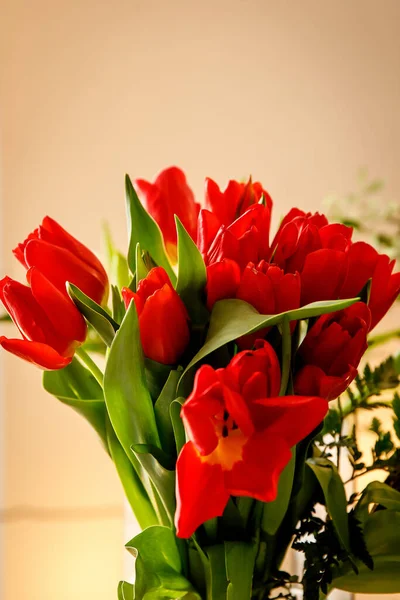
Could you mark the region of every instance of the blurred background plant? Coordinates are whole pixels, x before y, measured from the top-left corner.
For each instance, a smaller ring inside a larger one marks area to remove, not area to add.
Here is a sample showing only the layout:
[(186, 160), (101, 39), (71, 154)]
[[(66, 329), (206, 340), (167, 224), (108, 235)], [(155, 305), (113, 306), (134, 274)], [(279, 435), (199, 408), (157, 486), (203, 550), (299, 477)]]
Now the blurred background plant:
[(384, 181), (379, 178), (370, 176), (367, 168), (363, 167), (358, 171), (355, 191), (345, 195), (331, 194), (324, 200), (324, 208), (330, 221), (339, 221), (354, 228), (354, 238), (359, 238), (369, 242), (380, 252), (384, 252), (396, 260), (400, 260), (400, 201), (383, 199), (385, 186)]

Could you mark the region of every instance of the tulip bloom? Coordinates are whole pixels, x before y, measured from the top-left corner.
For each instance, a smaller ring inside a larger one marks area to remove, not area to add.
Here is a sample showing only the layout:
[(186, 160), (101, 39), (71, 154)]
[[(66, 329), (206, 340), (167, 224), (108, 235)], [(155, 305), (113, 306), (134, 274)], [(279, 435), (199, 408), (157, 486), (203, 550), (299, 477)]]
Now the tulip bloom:
[(30, 287), (24, 285), (7, 277), (3, 278), (0, 282), (0, 298), (4, 306), (22, 335), (24, 339), (9, 339), (4, 336), (0, 337), (0, 345), (10, 352), (44, 369), (51, 370), (60, 369), (66, 366), (71, 362), (76, 347), (84, 341), (86, 336), (86, 325), (84, 319), (71, 300), (57, 289), (37, 268), (31, 267), (27, 274)]
[(361, 359), (367, 348), (367, 336), (370, 326), (371, 317), (369, 308), (361, 301), (341, 311), (321, 316), (308, 332), (299, 349), (298, 354), (300, 368), (295, 378), (294, 385), (295, 393), (302, 395), (314, 394), (330, 400), (335, 399), (346, 390), (357, 374), (357, 368)]
[(387, 255), (381, 255), (371, 246), (364, 242), (355, 242), (349, 249), (347, 253), (347, 272), (339, 294), (339, 298), (349, 298), (357, 296), (370, 279), (371, 283), (370, 295), (368, 303), (371, 313), (371, 329), (383, 318), (396, 299), (400, 291), (400, 272), (394, 273), (395, 260), (391, 261)]
[(210, 365), (203, 365), (197, 372), (193, 391), (183, 406), (181, 414), (189, 440), (184, 446), (177, 460), (177, 508), (175, 520), (178, 537), (187, 538), (205, 521), (222, 515), (230, 496), (248, 496), (266, 502), (276, 498), (279, 475), (291, 457), (291, 448), (310, 433), (324, 418), (328, 405), (324, 399), (316, 397), (278, 396), (280, 384), (280, 371), (278, 359), (272, 347), (260, 340), (255, 351), (247, 351), (237, 354), (225, 369), (214, 370)]
[(257, 203), (263, 198), (270, 214), (272, 209), (272, 200), (268, 193), (263, 189), (261, 183), (257, 182), (253, 183), (251, 177), (247, 183), (240, 183), (234, 180), (230, 180), (225, 190), (221, 191), (218, 185), (211, 178), (206, 178), (205, 183), (205, 207), (214, 214), (219, 221), (220, 225), (228, 226), (243, 214), (251, 206)]
[(182, 170), (176, 167), (170, 167), (159, 174), (153, 184), (141, 178), (134, 181), (134, 187), (143, 205), (159, 226), (163, 235), (166, 249), (171, 258), (176, 262), (177, 252), (177, 236), (174, 215), (177, 215), (190, 236), (195, 240), (197, 233), (197, 221), (200, 205), (195, 202), (193, 193), (187, 183), (186, 177)]
[(301, 276), (302, 291), (301, 296), (301, 304), (304, 305), (314, 301), (338, 298), (346, 273), (347, 266), (346, 251), (351, 245), (352, 228), (339, 224), (329, 224), (325, 215), (307, 213), (293, 208), (283, 220), (272, 244), (272, 261), (282, 268), (287, 273), (299, 272)]
[(67, 295), (65, 283), (70, 281), (97, 303), (101, 304), (108, 294), (108, 280), (107, 275), (102, 265), (95, 255), (85, 246), (72, 236), (50, 217), (46, 216), (43, 220), (41, 225), (28, 236), (24, 242), (19, 244), (12, 252), (25, 268), (37, 267), (41, 272), (58, 290)]
[(149, 358), (163, 364), (176, 364), (188, 345), (190, 336), (188, 322), (189, 318), (184, 304), (172, 285), (166, 271), (160, 267), (156, 267), (149, 272), (146, 278), (139, 282), (136, 292), (132, 292), (129, 288), (122, 288), (122, 295), (127, 309), (132, 300), (134, 300), (138, 315), (141, 341), (144, 354)]
[(247, 211), (227, 227), (222, 224), (216, 232), (217, 221), (215, 215), (205, 210), (200, 211), (199, 222), (198, 244), (207, 265), (226, 259), (231, 259), (236, 261), (243, 270), (249, 262), (257, 263), (268, 256), (269, 252), (270, 209), (260, 204), (253, 204)]

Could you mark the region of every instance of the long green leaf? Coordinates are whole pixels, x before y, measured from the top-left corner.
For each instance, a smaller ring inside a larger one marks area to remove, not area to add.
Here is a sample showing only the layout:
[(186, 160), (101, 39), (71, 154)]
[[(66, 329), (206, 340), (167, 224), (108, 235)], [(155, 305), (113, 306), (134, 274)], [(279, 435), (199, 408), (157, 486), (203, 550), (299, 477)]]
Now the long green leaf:
[(108, 347), (110, 346), (119, 327), (118, 323), (99, 305), (96, 303), (74, 285), (68, 282), (66, 285), (68, 293), (79, 310), (98, 333)]
[(178, 240), (178, 275), (176, 289), (179, 295), (185, 304), (193, 323), (198, 323), (202, 324), (208, 322), (209, 313), (205, 305), (205, 289), (207, 277), (204, 261), (199, 250), (177, 216), (175, 216)]
[(347, 506), (347, 501), (343, 483), (335, 465), (327, 459), (315, 458), (308, 458), (305, 464), (312, 470), (320, 485), (324, 495), (327, 510), (331, 518), (339, 538), (345, 550), (351, 552), (348, 523)]
[(211, 320), (206, 342), (189, 364), (182, 376), (179, 386), (179, 391), (184, 395), (186, 379), (195, 365), (204, 359), (211, 353), (228, 343), (240, 337), (257, 331), (263, 328), (281, 324), (285, 316), (289, 321), (305, 319), (341, 310), (355, 303), (359, 299), (355, 299), (315, 302), (298, 309), (275, 315), (262, 315), (251, 305), (241, 300), (233, 299), (220, 301), (215, 304), (211, 316)]
[(255, 550), (252, 545), (244, 542), (225, 542), (225, 552), (226, 574), (228, 581), (227, 596), (227, 600), (249, 600), (252, 596), (252, 584), (255, 559)]
[(133, 274), (136, 273), (136, 246), (139, 243), (142, 250), (148, 252), (157, 265), (163, 267), (167, 272), (173, 284), (175, 283), (176, 277), (167, 257), (164, 245), (162, 233), (156, 223), (142, 205), (139, 199), (128, 175), (125, 178), (129, 234), (129, 238), (128, 263)]
[(155, 526), (148, 528), (128, 542), (126, 548), (136, 557), (135, 566), (136, 575), (135, 582), (135, 599), (140, 600), (173, 600), (177, 599), (194, 600), (202, 600), (188, 580), (182, 574), (182, 564), (175, 537), (171, 529), (161, 526)]
[(142, 529), (158, 523), (157, 518), (145, 488), (142, 482), (116, 436), (108, 417), (107, 420), (107, 434), (108, 446), (127, 499), (139, 524)]
[(163, 388), (154, 406), (154, 410), (158, 429), (162, 447), (167, 454), (174, 456), (176, 452), (174, 433), (170, 412), (171, 403), (176, 399), (176, 389), (182, 371), (175, 370), (171, 370), (168, 379)]
[(170, 413), (174, 434), (176, 447), (176, 451), (178, 455), (186, 441), (185, 431), (182, 420), (180, 416), (182, 405), (184, 401), (183, 397), (173, 401), (170, 406)]
[(100, 386), (92, 375), (75, 357), (71, 364), (62, 370), (52, 371), (45, 371), (43, 375), (43, 386), (46, 391), (54, 396), (62, 403), (72, 408), (90, 423), (99, 436), (106, 450), (108, 451), (107, 437), (106, 432), (106, 409), (103, 396), (103, 392)]
[(132, 444), (148, 444), (160, 447), (160, 442), (157, 430), (153, 407), (146, 380), (143, 354), (140, 339), (138, 320), (135, 305), (132, 301), (110, 349), (104, 377), (104, 389), (107, 408), (113, 428), (127, 455), (132, 457), (131, 448)]
[(286, 466), (280, 476), (278, 484), (278, 492), (275, 500), (264, 504), (261, 526), (262, 530), (269, 535), (274, 535), (278, 530), (288, 509), (292, 491), (296, 460), (295, 459), (295, 447), (292, 451), (292, 458)]
[(158, 455), (154, 456), (151, 452), (152, 449), (147, 445), (137, 444), (132, 447), (132, 451), (142, 466), (149, 476), (162, 501), (166, 513), (167, 513), (170, 524), (173, 524), (176, 505), (175, 502), (175, 471), (166, 469), (161, 463)]

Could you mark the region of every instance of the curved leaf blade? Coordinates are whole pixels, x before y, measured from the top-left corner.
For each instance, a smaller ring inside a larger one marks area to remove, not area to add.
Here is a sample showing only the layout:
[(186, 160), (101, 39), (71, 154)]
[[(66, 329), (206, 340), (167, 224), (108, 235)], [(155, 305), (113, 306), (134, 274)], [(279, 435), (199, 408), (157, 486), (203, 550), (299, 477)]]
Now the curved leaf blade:
[(306, 465), (312, 470), (320, 485), (324, 495), (327, 510), (331, 518), (338, 536), (345, 550), (351, 554), (347, 509), (347, 501), (343, 482), (339, 474), (335, 465), (327, 459), (315, 458), (311, 458), (306, 460)]
[(148, 389), (145, 372), (144, 359), (140, 339), (138, 319), (134, 301), (132, 302), (115, 337), (110, 350), (104, 376), (104, 391), (107, 408), (113, 428), (127, 455), (131, 456), (131, 445), (136, 444), (148, 444), (160, 447), (160, 444), (152, 402)]
[(211, 315), (210, 326), (205, 343), (189, 364), (183, 374), (178, 389), (182, 390), (184, 386), (184, 381), (190, 371), (197, 363), (216, 350), (228, 343), (248, 334), (253, 333), (263, 328), (280, 324), (285, 317), (288, 321), (306, 319), (341, 310), (355, 303), (359, 298), (354, 299), (315, 302), (298, 309), (289, 311), (275, 315), (262, 315), (251, 305), (241, 300), (233, 299), (219, 301), (215, 304)]
[(68, 282), (66, 285), (69, 296), (86, 319), (93, 327), (96, 330), (107, 346), (110, 346), (119, 327), (118, 323), (99, 305), (86, 295), (78, 287)]
[(139, 242), (142, 251), (147, 251), (156, 264), (164, 268), (167, 272), (173, 285), (177, 279), (166, 254), (162, 233), (157, 224), (148, 213), (142, 205), (139, 199), (128, 175), (126, 175), (125, 182), (128, 219), (129, 237), (128, 263), (133, 274), (136, 273), (136, 247)]
[(207, 278), (204, 261), (199, 250), (177, 216), (175, 214), (178, 242), (178, 274), (176, 290), (186, 306), (193, 323), (198, 323), (202, 324), (208, 321), (209, 313), (205, 305), (205, 289)]
[(182, 564), (175, 537), (171, 529), (163, 526), (154, 526), (148, 528), (126, 544), (126, 548), (136, 557), (135, 568), (136, 573), (135, 584), (136, 599), (144, 598), (151, 600), (179, 599), (192, 600), (202, 600), (188, 580), (182, 574)]

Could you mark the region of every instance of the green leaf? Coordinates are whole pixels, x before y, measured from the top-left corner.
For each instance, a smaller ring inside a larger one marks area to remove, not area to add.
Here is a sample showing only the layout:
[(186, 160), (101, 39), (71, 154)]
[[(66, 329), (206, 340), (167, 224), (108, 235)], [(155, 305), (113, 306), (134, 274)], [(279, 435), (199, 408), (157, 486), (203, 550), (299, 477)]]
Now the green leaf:
[(208, 581), (207, 589), (209, 590), (209, 599), (224, 600), (227, 598), (227, 588), (228, 584), (226, 572), (225, 555), (225, 546), (221, 544), (219, 545), (215, 545), (204, 548), (206, 554), (208, 558), (208, 562), (206, 566), (206, 577)]
[(88, 421), (99, 435), (108, 452), (107, 436), (106, 433), (106, 409), (104, 401), (102, 389), (90, 372), (75, 358), (74, 358), (70, 365), (63, 369), (55, 371), (45, 371), (43, 375), (43, 386), (46, 391), (56, 397), (64, 404), (71, 407)]
[(138, 286), (139, 282), (143, 279), (145, 279), (149, 271), (148, 270), (144, 262), (139, 242), (136, 245), (136, 264), (135, 262), (136, 268), (135, 274), (136, 280), (136, 287)]
[(335, 465), (327, 459), (317, 458), (308, 458), (305, 464), (312, 470), (322, 489), (324, 496), (327, 510), (331, 518), (339, 539), (342, 545), (347, 552), (351, 553), (349, 534), (347, 508), (347, 501), (344, 486), (341, 478)]
[(198, 323), (202, 324), (208, 321), (209, 313), (205, 305), (205, 289), (207, 277), (205, 264), (200, 252), (195, 243), (185, 229), (178, 217), (175, 215), (178, 240), (178, 274), (176, 290), (186, 306), (193, 323)]
[(145, 528), (157, 524), (157, 518), (145, 488), (142, 482), (116, 436), (114, 431), (108, 418), (107, 419), (107, 434), (108, 446), (127, 499), (138, 522), (141, 528)]
[(388, 485), (382, 482), (374, 481), (367, 485), (355, 509), (356, 516), (361, 522), (365, 522), (369, 515), (369, 504), (375, 504), (383, 506), (388, 509), (400, 511), (400, 492), (392, 488)]
[(154, 406), (154, 411), (162, 448), (169, 455), (174, 456), (176, 452), (174, 433), (170, 412), (171, 403), (176, 399), (176, 390), (179, 379), (181, 375), (182, 370), (171, 370), (168, 379), (163, 388)]
[(354, 593), (385, 594), (394, 594), (400, 592), (400, 512), (389, 510), (380, 510), (370, 515), (364, 525), (364, 537), (367, 548), (373, 560), (374, 568), (371, 572), (361, 561), (356, 563), (359, 571), (357, 576), (351, 567), (347, 562), (333, 570), (333, 587)]
[(0, 322), (12, 322), (12, 320), (9, 314), (8, 313), (4, 313), (0, 315)]
[(112, 301), (112, 311), (113, 319), (119, 324), (121, 323), (125, 314), (125, 307), (119, 290), (117, 286), (111, 285)]
[(182, 405), (185, 399), (181, 398), (173, 401), (170, 406), (170, 415), (174, 433), (177, 454), (178, 456), (182, 448), (186, 441), (186, 437), (184, 427), (182, 420), (180, 416)]
[(110, 346), (119, 327), (118, 323), (99, 305), (96, 303), (74, 285), (68, 282), (66, 284), (68, 293), (72, 300), (80, 311), (97, 332), (106, 344), (108, 346)]
[(146, 377), (148, 388), (151, 396), (153, 400), (156, 400), (159, 396), (164, 386), (168, 379), (171, 370), (170, 366), (152, 360), (147, 357), (145, 357), (144, 361)]
[(162, 234), (158, 226), (142, 205), (139, 199), (128, 175), (125, 180), (126, 186), (127, 209), (128, 215), (129, 237), (128, 263), (132, 272), (136, 274), (136, 246), (138, 242), (143, 251), (148, 251), (155, 263), (165, 269), (174, 285), (176, 277), (167, 257), (164, 245)]
[[(175, 502), (175, 471), (166, 469), (160, 462), (160, 454), (150, 446), (141, 444), (134, 444), (131, 449), (143, 468), (149, 476), (160, 497), (169, 520), (172, 526), (173, 523), (176, 505)], [(158, 451), (162, 454), (162, 449)]]
[(296, 459), (295, 458), (295, 448), (293, 448), (291, 459), (284, 469), (280, 476), (278, 484), (278, 492), (275, 501), (264, 503), (261, 528), (264, 532), (272, 536), (277, 532), (281, 524), (289, 506), (293, 483)]
[(227, 596), (227, 600), (246, 600), (252, 598), (252, 584), (255, 559), (255, 550), (253, 546), (244, 542), (225, 542), (225, 552), (226, 574), (228, 581)]
[(134, 600), (135, 598), (135, 593), (134, 586), (131, 584), (124, 581), (120, 581), (118, 587), (118, 600)]
[(138, 320), (134, 301), (132, 302), (116, 335), (110, 350), (104, 377), (104, 389), (107, 408), (113, 428), (127, 455), (131, 455), (131, 445), (140, 443), (149, 444), (160, 447), (160, 443), (151, 398), (148, 390), (144, 365), (144, 359), (140, 339)]
[(173, 600), (177, 599), (192, 600), (202, 600), (192, 585), (182, 574), (182, 564), (175, 537), (171, 529), (161, 526), (154, 526), (148, 528), (127, 543), (126, 548), (136, 557), (135, 566), (136, 575), (135, 582), (135, 600)]
[(192, 368), (211, 353), (228, 343), (240, 337), (257, 331), (263, 328), (281, 324), (285, 316), (289, 321), (305, 319), (341, 310), (355, 303), (359, 299), (314, 302), (298, 309), (275, 315), (262, 315), (251, 305), (243, 301), (235, 299), (218, 301), (214, 306), (211, 316), (210, 326), (205, 343), (189, 364), (182, 376), (179, 386), (179, 390), (183, 391), (186, 386), (185, 380)]

